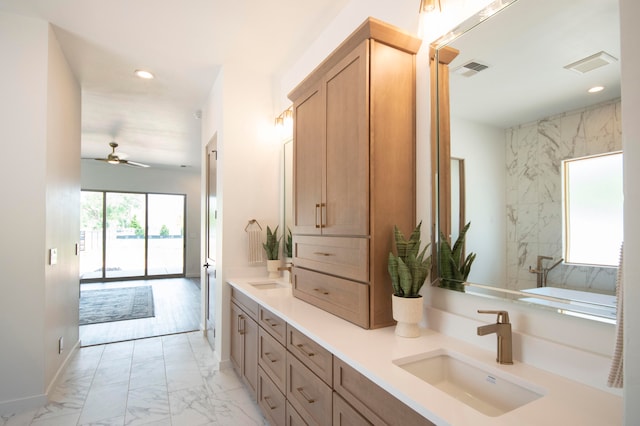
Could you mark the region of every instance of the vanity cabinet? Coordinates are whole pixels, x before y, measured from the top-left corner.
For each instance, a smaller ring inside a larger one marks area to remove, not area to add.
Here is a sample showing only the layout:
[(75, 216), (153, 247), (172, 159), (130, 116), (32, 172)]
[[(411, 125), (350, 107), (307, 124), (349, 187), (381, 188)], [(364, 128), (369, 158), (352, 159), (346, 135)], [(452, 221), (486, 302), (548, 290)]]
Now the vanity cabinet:
[(341, 360), (310, 336), (302, 332), (279, 315), (232, 287), (231, 358), (233, 365), (258, 403), (271, 426), (301, 426), (406, 425), (432, 425), (429, 421)]
[[(299, 85), (289, 95), (294, 109), (293, 248), (293, 295), (365, 328), (376, 328), (394, 324), (390, 308), (392, 289), (386, 266), (388, 254), (392, 247), (394, 224), (407, 234), (415, 227), (415, 55), (420, 45), (420, 40), (378, 20), (369, 18)], [(318, 284), (330, 280), (337, 288), (324, 292)], [(345, 312), (345, 307), (354, 306), (357, 312)], [(343, 286), (351, 289), (341, 293), (338, 288)]]

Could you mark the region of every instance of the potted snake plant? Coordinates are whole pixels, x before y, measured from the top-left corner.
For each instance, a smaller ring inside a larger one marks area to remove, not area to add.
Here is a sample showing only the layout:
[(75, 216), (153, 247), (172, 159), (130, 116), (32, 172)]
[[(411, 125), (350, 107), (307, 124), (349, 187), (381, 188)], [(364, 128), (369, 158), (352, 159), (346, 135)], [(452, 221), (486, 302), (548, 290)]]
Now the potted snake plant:
[(280, 265), (279, 255), (279, 251), (281, 236), (279, 239), (277, 235), (278, 230), (278, 226), (272, 231), (268, 225), (267, 228), (267, 234), (266, 241), (263, 245), (267, 258), (267, 269), (269, 273), (269, 278), (278, 278), (280, 273), (278, 269)]
[(390, 252), (388, 258), (388, 271), (391, 278), (393, 288), (392, 303), (392, 311), (393, 317), (397, 322), (395, 334), (404, 337), (416, 337), (420, 335), (418, 324), (422, 317), (423, 306), (422, 297), (419, 293), (429, 274), (431, 266), (431, 254), (425, 255), (430, 245), (429, 243), (420, 251), (421, 242), (420, 237), (421, 221), (413, 231), (408, 240), (404, 236), (398, 228), (394, 225), (394, 237), (397, 256)]

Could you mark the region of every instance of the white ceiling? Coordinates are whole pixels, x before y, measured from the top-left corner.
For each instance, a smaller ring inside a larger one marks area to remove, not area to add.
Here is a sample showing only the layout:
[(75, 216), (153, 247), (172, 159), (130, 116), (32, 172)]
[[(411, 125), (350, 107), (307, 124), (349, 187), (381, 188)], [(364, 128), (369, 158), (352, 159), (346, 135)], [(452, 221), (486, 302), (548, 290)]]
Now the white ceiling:
[[(82, 158), (104, 157), (111, 151), (107, 143), (114, 141), (121, 145), (117, 150), (127, 154), (127, 159), (161, 167), (186, 166), (200, 168), (200, 123), (194, 115), (202, 106), (221, 67), (226, 63), (246, 60), (250, 66), (260, 66), (262, 72), (276, 73), (290, 63), (322, 30), (338, 13), (348, 0), (301, 1), (297, 0), (56, 0), (0, 0), (0, 10), (40, 18), (53, 24), (55, 32), (70, 65), (82, 88)], [(157, 77), (153, 80), (142, 80), (134, 76), (134, 69), (149, 69)]]

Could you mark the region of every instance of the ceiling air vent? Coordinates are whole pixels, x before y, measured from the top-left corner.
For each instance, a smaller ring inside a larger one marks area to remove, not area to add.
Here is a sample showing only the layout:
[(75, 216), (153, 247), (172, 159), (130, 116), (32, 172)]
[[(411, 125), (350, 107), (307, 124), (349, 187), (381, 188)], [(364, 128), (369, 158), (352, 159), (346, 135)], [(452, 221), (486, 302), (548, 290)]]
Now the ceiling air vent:
[(564, 68), (583, 74), (593, 70), (600, 67), (604, 66), (617, 61), (616, 58), (603, 51), (597, 53), (565, 66)]
[(488, 68), (488, 66), (477, 61), (471, 61), (464, 64), (453, 70), (453, 73), (459, 75), (466, 77), (470, 77)]

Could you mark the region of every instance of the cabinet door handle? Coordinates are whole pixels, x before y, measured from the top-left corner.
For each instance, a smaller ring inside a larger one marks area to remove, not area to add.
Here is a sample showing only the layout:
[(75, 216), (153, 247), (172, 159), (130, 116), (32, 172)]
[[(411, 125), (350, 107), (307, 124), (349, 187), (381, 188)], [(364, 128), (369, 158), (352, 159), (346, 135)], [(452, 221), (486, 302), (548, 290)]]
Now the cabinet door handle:
[(278, 359), (273, 359), (270, 352), (265, 352), (264, 355), (266, 359), (272, 363), (276, 362), (277, 360)]
[(239, 315), (238, 318), (238, 331), (240, 335), (245, 335), (244, 322), (245, 319), (243, 315)]
[(326, 213), (326, 205), (325, 203), (321, 203), (320, 206), (320, 227), (322, 228), (327, 226), (326, 221), (327, 214)]
[(315, 287), (314, 291), (317, 292), (321, 293), (322, 295), (326, 295), (324, 296), (331, 294), (325, 290), (320, 289), (316, 288)]
[(304, 349), (304, 345), (302, 344), (297, 344), (296, 347), (298, 347), (302, 353), (303, 352), (306, 356), (311, 357), (312, 357), (316, 354), (313, 352), (308, 352), (305, 350)]
[(320, 256), (331, 256), (335, 255), (333, 253), (321, 252), (315, 252), (312, 254)]
[[(321, 204), (315, 204), (315, 227), (317, 228), (321, 228), (321, 222), (322, 220), (320, 206), (321, 208)], [(320, 221), (318, 220), (319, 212), (320, 210)]]
[(271, 398), (268, 396), (264, 396), (263, 399), (271, 411), (277, 408), (277, 406), (271, 403)]
[(305, 393), (303, 388), (302, 387), (298, 387), (296, 390), (298, 391), (307, 402), (307, 403), (311, 404), (315, 402), (315, 400), (311, 398), (308, 397)]

